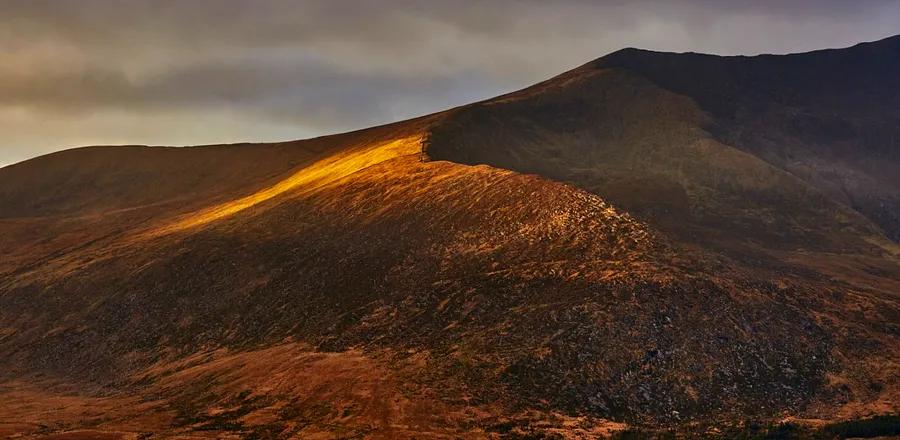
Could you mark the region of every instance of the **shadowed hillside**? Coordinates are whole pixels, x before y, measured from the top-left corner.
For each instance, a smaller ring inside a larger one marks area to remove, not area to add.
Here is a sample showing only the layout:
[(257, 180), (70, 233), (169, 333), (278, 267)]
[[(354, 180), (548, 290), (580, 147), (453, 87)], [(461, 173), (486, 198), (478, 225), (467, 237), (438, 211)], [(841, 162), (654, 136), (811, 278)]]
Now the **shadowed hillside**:
[(845, 50), (825, 50), (789, 56), (721, 57), (698, 54), (665, 54), (634, 50), (623, 50), (590, 64), (586, 68), (616, 67), (634, 72), (673, 92), (690, 97), (714, 118), (707, 128), (722, 142), (748, 152), (773, 165), (790, 172), (835, 200), (862, 213), (879, 226), (895, 241), (900, 240), (900, 192), (900, 116), (897, 112), (900, 100), (900, 36), (861, 45)]
[(768, 423), (792, 417), (812, 426), (898, 411), (900, 266), (896, 241), (898, 208), (897, 79), (898, 39), (844, 49), (786, 56), (729, 57), (623, 50), (519, 92), (410, 121), (306, 141), (184, 148), (98, 147), (68, 150), (0, 169), (0, 425), (0, 435), (17, 433), (122, 438), (142, 433), (255, 438), (331, 437), (422, 438), (546, 436), (597, 437), (631, 426), (705, 434), (710, 427), (741, 428), (747, 419)]

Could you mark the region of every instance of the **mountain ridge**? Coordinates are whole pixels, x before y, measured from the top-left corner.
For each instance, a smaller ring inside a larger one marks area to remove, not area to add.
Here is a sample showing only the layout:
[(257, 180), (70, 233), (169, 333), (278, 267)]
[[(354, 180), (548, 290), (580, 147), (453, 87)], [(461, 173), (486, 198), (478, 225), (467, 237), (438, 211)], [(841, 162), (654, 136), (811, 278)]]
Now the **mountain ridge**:
[[(14, 401), (51, 402), (64, 396), (76, 403), (47, 415), (0, 404), (0, 429), (32, 433), (83, 430), (255, 436), (490, 437), (494, 435), (598, 435), (629, 426), (683, 431), (740, 426), (747, 418), (772, 423), (786, 417), (831, 421), (897, 413), (900, 266), (893, 228), (900, 185), (889, 173), (899, 150), (880, 129), (897, 116), (892, 93), (881, 93), (879, 105), (836, 107), (879, 85), (874, 83), (807, 96), (794, 82), (758, 65), (742, 72), (756, 86), (726, 87), (734, 70), (694, 64), (692, 56), (615, 53), (522, 90), (408, 121), (301, 141), (172, 149), (97, 147), (52, 154), (0, 169), (0, 391)], [(346, 388), (353, 376), (365, 384), (359, 394)], [(108, 408), (110, 418), (96, 416), (96, 408)]]

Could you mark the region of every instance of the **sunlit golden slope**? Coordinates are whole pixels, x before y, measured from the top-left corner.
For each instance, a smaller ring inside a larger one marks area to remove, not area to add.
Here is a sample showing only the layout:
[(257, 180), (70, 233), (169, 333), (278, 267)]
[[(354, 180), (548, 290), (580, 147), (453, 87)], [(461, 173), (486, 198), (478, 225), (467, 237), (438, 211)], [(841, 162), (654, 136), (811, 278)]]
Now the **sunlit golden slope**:
[(370, 145), (363, 145), (341, 151), (303, 167), (297, 172), (269, 187), (260, 190), (248, 196), (229, 201), (189, 214), (185, 218), (154, 231), (153, 234), (165, 233), (200, 226), (234, 214), (291, 190), (310, 191), (371, 166), (397, 157), (408, 156), (420, 157), (422, 149), (422, 134), (412, 137), (376, 142)]
[[(247, 427), (286, 422), (281, 410), (289, 406), (315, 422), (286, 428), (299, 436), (336, 429), (330, 425), (342, 420), (339, 432), (362, 432), (374, 423), (380, 434), (432, 432), (434, 436), (486, 436), (482, 428), (465, 425), (465, 407), (455, 400), (442, 405), (444, 415), (418, 409), (437, 395), (461, 400), (470, 386), (484, 387), (486, 383), (434, 378), (441, 384), (416, 386), (403, 403), (377, 404), (377, 413), (355, 407), (367, 398), (347, 396), (341, 385), (326, 377), (315, 399), (279, 384), (267, 384), (265, 400), (235, 398), (233, 385), (211, 387), (205, 397), (196, 393), (205, 379), (232, 374), (233, 361), (245, 366), (258, 355), (226, 355), (226, 359), (171, 378), (162, 368), (179, 372), (208, 358), (205, 338), (232, 340), (239, 345), (275, 344), (261, 366), (271, 374), (314, 374), (305, 368), (276, 365), (273, 353), (285, 337), (317, 342), (314, 346), (295, 350), (293, 356), (316, 358), (315, 350), (335, 350), (333, 366), (362, 364), (397, 378), (380, 387), (379, 396), (411, 392), (404, 376), (431, 377), (459, 361), (484, 362), (468, 353), (491, 339), (506, 338), (507, 328), (520, 320), (539, 320), (547, 304), (577, 303), (584, 293), (567, 294), (544, 286), (548, 280), (565, 279), (573, 283), (626, 283), (640, 277), (668, 279), (667, 270), (652, 263), (668, 249), (643, 226), (593, 196), (544, 179), (486, 167), (471, 167), (445, 162), (421, 162), (416, 138), (406, 137), (353, 147), (299, 169), (279, 183), (257, 192), (252, 206), (210, 219), (206, 206), (195, 211), (207, 222), (174, 229), (168, 216), (152, 221), (158, 228), (135, 222), (129, 228), (158, 232), (152, 236), (133, 236), (129, 229), (55, 258), (3, 285), (13, 295), (31, 295), (42, 303), (40, 315), (57, 318), (17, 320), (12, 316), (34, 316), (36, 302), (9, 302), (0, 314), (4, 322), (29, 322), (28, 327), (9, 327), (10, 371), (45, 371), (53, 379), (36, 383), (15, 382), (10, 399), (56, 397), (44, 388), (58, 380), (117, 381), (120, 392), (138, 389), (126, 384), (163, 382), (145, 392), (161, 397), (140, 406), (140, 413), (154, 415), (137, 422), (138, 411), (120, 410), (100, 426), (108, 431), (141, 422), (146, 428), (185, 434), (207, 426), (212, 399), (226, 408), (248, 405)], [(82, 406), (105, 408), (105, 403), (86, 396), (54, 417), (68, 423), (86, 417)], [(494, 352), (502, 360), (535, 350), (549, 334)], [(493, 426), (506, 403), (485, 404), (479, 425)], [(321, 401), (332, 398), (344, 399), (332, 410), (316, 412)], [(522, 419), (554, 417), (562, 424), (567, 418), (545, 412)], [(168, 411), (171, 406), (190, 409), (190, 418)], [(424, 352), (398, 365), (396, 356), (406, 357), (418, 348)], [(152, 353), (141, 349), (148, 337), (155, 340)], [(37, 282), (48, 287), (42, 293), (28, 292)], [(84, 344), (105, 348), (87, 351), (77, 349)], [(126, 396), (117, 394), (124, 404), (134, 405)]]

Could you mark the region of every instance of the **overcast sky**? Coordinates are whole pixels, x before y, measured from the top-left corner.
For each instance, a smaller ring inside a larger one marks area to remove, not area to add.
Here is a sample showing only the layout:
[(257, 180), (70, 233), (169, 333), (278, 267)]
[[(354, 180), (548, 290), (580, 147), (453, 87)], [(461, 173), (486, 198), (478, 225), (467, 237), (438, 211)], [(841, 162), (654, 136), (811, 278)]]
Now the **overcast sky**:
[(0, 165), (73, 146), (105, 144), (185, 145), (224, 142), (289, 140), (349, 130), (425, 114), (524, 87), (623, 47), (730, 54), (785, 53), (851, 45), (900, 33), (900, 1), (792, 0), (598, 1), (501, 0), (487, 1), (297, 0), (0, 0)]

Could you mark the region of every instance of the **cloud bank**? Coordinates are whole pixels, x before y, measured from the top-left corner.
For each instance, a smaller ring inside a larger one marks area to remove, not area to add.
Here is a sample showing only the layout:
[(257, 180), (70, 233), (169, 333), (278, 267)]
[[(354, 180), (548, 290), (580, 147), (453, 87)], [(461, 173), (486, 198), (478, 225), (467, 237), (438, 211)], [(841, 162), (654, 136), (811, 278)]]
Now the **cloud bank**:
[(843, 46), (882, 38), (900, 32), (900, 1), (842, 1), (581, 1), (497, 0), (484, 2), (439, 0), (420, 1), (144, 0), (0, 0), (0, 122), (0, 166), (70, 146), (101, 144), (157, 144), (170, 145), (294, 139), (360, 128), (428, 113), (507, 92), (547, 78), (622, 47), (729, 54), (784, 53)]

